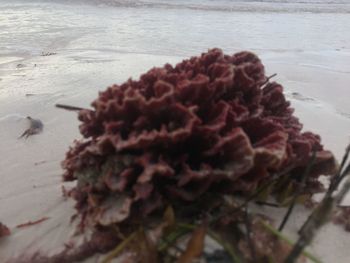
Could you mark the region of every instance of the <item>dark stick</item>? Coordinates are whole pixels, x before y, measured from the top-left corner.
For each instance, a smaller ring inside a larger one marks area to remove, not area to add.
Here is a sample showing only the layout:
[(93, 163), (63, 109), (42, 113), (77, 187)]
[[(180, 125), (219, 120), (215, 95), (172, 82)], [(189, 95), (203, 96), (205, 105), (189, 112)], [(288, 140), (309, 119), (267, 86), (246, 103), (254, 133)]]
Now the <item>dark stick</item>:
[(258, 205), (267, 206), (280, 208), (281, 206), (279, 204), (267, 202), (259, 201), (254, 202)]
[(267, 80), (269, 80), (277, 75), (277, 73), (275, 73), (273, 74), (268, 77), (267, 76)]
[[(339, 192), (335, 197), (334, 199), (337, 206), (339, 206), (343, 200), (347, 193), (350, 189), (350, 178), (348, 178), (348, 179), (344, 184), (340, 191)], [(350, 164), (349, 164), (344, 172), (343, 176), (342, 177), (344, 178), (350, 175)]]
[(345, 170), (342, 177), (342, 174), (341, 176), (344, 167), (349, 157), (350, 151), (350, 144), (346, 149), (345, 153), (338, 171), (334, 177), (331, 181), (331, 184), (329, 188), (328, 192), (332, 192), (338, 188), (340, 181), (342, 181), (345, 175), (347, 174)]
[(301, 193), (305, 186), (306, 182), (311, 170), (311, 168), (314, 163), (316, 155), (315, 150), (312, 155), (311, 159), (306, 168), (302, 176), (301, 181), (298, 188), (297, 186), (297, 189), (295, 195), (294, 195), (291, 203), (282, 221), (278, 229), (280, 231), (282, 231), (288, 220), (293, 210), (296, 203), (297, 199)]
[(261, 86), (262, 87), (269, 82), (269, 80), (277, 75), (277, 73), (275, 73), (273, 74), (266, 78), (266, 79)]
[(58, 109), (59, 108), (67, 110), (74, 111), (86, 110), (86, 109), (74, 106), (67, 105), (61, 104), (57, 104), (55, 105)]
[(348, 174), (350, 173), (350, 163), (344, 171), (343, 174), (340, 178), (340, 183), (347, 175)]

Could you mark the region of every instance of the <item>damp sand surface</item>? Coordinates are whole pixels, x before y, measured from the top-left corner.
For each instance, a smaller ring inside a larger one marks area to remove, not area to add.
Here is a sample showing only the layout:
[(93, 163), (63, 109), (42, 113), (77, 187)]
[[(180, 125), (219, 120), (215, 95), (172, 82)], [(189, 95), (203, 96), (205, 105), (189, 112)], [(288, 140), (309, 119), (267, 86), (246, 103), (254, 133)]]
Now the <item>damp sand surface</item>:
[[(286, 5), (278, 1), (203, 1), (199, 4), (194, 1), (12, 1), (0, 0), (0, 194), (0, 220), (12, 229), (12, 235), (0, 241), (0, 263), (24, 253), (30, 254), (39, 251), (48, 254), (58, 253), (74, 232), (74, 226), (70, 222), (70, 218), (74, 213), (73, 202), (62, 197), (62, 185), (71, 186), (61, 182), (62, 171), (60, 164), (74, 139), (80, 138), (76, 113), (54, 108), (57, 103), (88, 107), (99, 91), (114, 83), (122, 83), (130, 77), (135, 78), (153, 66), (161, 66), (167, 62), (174, 64), (192, 55), (197, 55), (213, 47), (219, 47), (229, 54), (243, 50), (251, 50), (259, 55), (266, 67), (267, 75), (278, 74), (274, 79), (285, 86), (285, 93), (304, 125), (304, 129), (318, 133), (322, 136), (324, 145), (340, 158), (350, 138), (350, 26), (349, 5), (344, 1), (335, 1), (325, 5), (320, 1), (287, 1)], [(329, 224), (317, 237), (310, 250), (324, 262), (346, 263), (350, 257), (350, 235), (339, 227)], [(43, 132), (25, 139), (17, 139), (28, 126), (27, 116), (42, 120), (44, 127)], [(296, 231), (308, 214), (300, 208), (293, 216), (286, 232), (291, 238), (296, 238)], [(15, 228), (20, 224), (48, 217), (39, 224), (23, 228)], [(276, 218), (281, 218), (283, 212), (276, 209), (264, 210)], [(350, 196), (343, 203), (350, 206)], [(98, 256), (87, 261), (98, 262)]]

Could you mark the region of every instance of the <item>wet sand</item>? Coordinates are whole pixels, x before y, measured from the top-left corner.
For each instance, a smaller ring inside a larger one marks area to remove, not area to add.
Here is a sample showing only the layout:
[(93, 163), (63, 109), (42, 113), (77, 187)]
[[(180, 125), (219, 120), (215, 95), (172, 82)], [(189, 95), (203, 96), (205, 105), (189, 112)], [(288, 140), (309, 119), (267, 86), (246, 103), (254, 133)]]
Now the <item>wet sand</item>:
[[(174, 64), (191, 55), (197, 55), (211, 47), (220, 47), (231, 53), (244, 49), (252, 50), (261, 57), (266, 67), (267, 75), (278, 74), (274, 79), (283, 85), (287, 96), (307, 129), (322, 135), (324, 145), (340, 158), (350, 138), (350, 106), (348, 102), (350, 77), (350, 19), (340, 14), (328, 24), (327, 19), (334, 18), (331, 14), (285, 13), (254, 13), (184, 10), (179, 14), (176, 9), (158, 11), (160, 9), (82, 5), (20, 3), (6, 4), (0, 0), (0, 25), (5, 29), (0, 34), (0, 220), (12, 229), (12, 236), (0, 241), (0, 262), (5, 261), (24, 252), (29, 253), (39, 250), (52, 254), (61, 250), (74, 231), (69, 219), (74, 213), (73, 202), (62, 198), (61, 168), (60, 163), (73, 139), (80, 138), (76, 114), (55, 108), (56, 102), (87, 108), (99, 91), (114, 83), (122, 83), (131, 76), (135, 78), (153, 66), (160, 66), (167, 62)], [(339, 227), (329, 224), (322, 231), (309, 249), (324, 262), (346, 263), (350, 257), (350, 236)], [(27, 127), (26, 115), (40, 119), (44, 124), (44, 131), (27, 139), (17, 139)], [(301, 209), (295, 214), (287, 232), (292, 238), (307, 215)], [(44, 218), (50, 218), (38, 225), (25, 228), (15, 228), (19, 224)], [(283, 212), (271, 209), (270, 213), (280, 218)], [(350, 205), (350, 196), (344, 203)], [(48, 52), (57, 53), (48, 56)]]

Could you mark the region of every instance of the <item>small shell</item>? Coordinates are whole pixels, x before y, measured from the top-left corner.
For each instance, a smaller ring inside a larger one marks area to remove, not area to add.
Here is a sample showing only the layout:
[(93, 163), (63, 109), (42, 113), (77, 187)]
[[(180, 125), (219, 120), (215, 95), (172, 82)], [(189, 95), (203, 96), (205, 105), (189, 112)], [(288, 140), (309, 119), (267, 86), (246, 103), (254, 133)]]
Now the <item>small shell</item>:
[(19, 138), (25, 137), (26, 138), (27, 138), (32, 135), (37, 134), (41, 132), (42, 132), (43, 128), (43, 123), (38, 119), (34, 119), (29, 116), (27, 118), (30, 122), (30, 127), (26, 130), (23, 133)]

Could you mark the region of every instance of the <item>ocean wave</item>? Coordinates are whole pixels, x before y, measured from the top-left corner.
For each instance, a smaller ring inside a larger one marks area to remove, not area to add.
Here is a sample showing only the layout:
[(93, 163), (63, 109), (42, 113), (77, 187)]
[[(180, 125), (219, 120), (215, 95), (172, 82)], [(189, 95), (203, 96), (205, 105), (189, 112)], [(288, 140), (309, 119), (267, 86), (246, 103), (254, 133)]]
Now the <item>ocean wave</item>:
[[(34, 2), (66, 4), (86, 4), (100, 6), (105, 6), (129, 8), (149, 8), (189, 10), (209, 11), (228, 12), (263, 12), (286, 13), (350, 13), (350, 0), (201, 0), (203, 1), (197, 0), (146, 0), (25, 0), (13, 0), (13, 2), (27, 3)], [(0, 0), (0, 4), (7, 4), (8, 0)]]
[(230, 0), (219, 0), (215, 1), (211, 0), (200, 1), (196, 0), (185, 1), (181, 0), (172, 1), (160, 0), (132, 0), (134, 1), (126, 0), (89, 0), (90, 3), (94, 3), (99, 5), (103, 5), (119, 7), (136, 8), (151, 8), (174, 9), (183, 9), (209, 11), (232, 12), (269, 12), (292, 13), (304, 12), (317, 13), (350, 13), (350, 5), (349, 1), (335, 0), (337, 1), (327, 0), (324, 1), (320, 0), (291, 0), (287, 1), (275, 0), (266, 0), (254, 1), (248, 0), (244, 1)]

